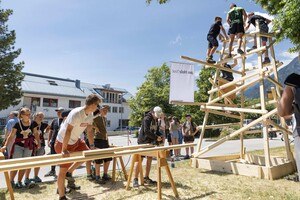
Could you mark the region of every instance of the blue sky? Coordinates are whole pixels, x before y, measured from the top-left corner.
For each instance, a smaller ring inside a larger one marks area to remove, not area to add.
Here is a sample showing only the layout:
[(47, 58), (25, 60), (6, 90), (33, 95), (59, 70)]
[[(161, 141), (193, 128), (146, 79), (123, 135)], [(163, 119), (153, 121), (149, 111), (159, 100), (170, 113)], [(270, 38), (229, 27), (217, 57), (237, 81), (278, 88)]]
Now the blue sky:
[[(181, 61), (179, 56), (184, 55), (204, 60), (207, 46), (206, 35), (215, 16), (221, 16), (224, 20), (231, 1), (221, 0), (171, 0), (168, 4), (160, 5), (154, 0), (151, 5), (147, 5), (144, 0), (7, 0), (2, 0), (1, 7), (13, 9), (14, 13), (8, 23), (10, 29), (14, 29), (17, 34), (16, 47), (22, 48), (22, 53), (19, 59), (25, 61), (25, 67), (23, 71), (27, 72), (80, 80), (86, 82), (98, 84), (110, 84), (115, 87), (122, 87), (134, 94), (137, 87), (141, 85), (144, 80), (144, 76), (149, 68), (155, 66), (161, 66), (164, 62), (175, 61)], [(287, 64), (296, 55), (287, 53), (287, 49), (292, 46), (289, 41), (285, 41), (276, 46), (276, 53), (278, 58)], [(254, 11), (265, 13), (260, 7), (250, 0), (235, 1), (240, 6), (244, 7), (246, 11)], [(196, 71), (201, 69), (196, 66)]]

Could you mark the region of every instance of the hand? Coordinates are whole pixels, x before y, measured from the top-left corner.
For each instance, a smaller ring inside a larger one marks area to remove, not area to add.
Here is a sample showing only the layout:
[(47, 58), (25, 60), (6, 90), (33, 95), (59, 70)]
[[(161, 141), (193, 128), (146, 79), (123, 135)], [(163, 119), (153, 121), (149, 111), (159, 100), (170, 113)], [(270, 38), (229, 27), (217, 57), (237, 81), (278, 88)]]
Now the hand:
[(158, 142), (162, 141), (162, 137), (160, 136), (158, 136), (157, 139), (157, 141), (160, 141)]
[(6, 146), (2, 146), (4, 147), (0, 148), (0, 152), (4, 153), (6, 150)]
[(62, 157), (70, 157), (70, 152), (68, 150), (64, 150), (63, 152), (62, 150)]

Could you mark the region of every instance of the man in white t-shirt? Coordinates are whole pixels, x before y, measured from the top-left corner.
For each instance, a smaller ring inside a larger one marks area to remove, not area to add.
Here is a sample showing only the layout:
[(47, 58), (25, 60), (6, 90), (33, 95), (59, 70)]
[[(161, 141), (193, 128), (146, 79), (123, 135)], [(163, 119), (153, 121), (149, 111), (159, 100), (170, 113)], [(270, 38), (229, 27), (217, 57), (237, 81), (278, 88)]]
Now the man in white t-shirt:
[[(85, 106), (76, 108), (71, 111), (62, 125), (58, 133), (54, 147), (57, 154), (61, 153), (63, 157), (69, 157), (71, 152), (75, 152), (80, 151), (89, 150), (84, 140), (80, 139), (81, 134), (86, 130), (91, 149), (95, 148), (92, 128), (93, 118), (93, 112), (97, 110), (97, 106), (101, 103), (101, 99), (95, 94), (90, 94), (86, 99)], [(73, 163), (60, 165), (60, 170), (57, 181), (58, 187), (59, 199), (63, 200), (67, 199), (65, 195), (65, 179), (69, 180), (68, 181), (68, 188), (75, 189), (79, 189), (80, 187), (75, 186), (75, 181), (72, 176), (72, 172), (78, 167), (82, 164), (81, 162), (79, 163)]]

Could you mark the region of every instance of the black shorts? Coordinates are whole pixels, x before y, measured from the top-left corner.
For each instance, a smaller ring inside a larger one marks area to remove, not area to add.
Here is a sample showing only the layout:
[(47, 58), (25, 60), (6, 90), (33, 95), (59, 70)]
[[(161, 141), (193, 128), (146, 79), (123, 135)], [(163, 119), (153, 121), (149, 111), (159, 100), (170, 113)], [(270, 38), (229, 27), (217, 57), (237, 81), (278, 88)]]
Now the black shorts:
[(194, 138), (195, 140), (194, 136), (184, 136), (184, 141), (185, 143), (189, 143), (194, 142)]
[(171, 143), (172, 142), (171, 138), (171, 134), (170, 134), (169, 130), (166, 130), (165, 135), (166, 138), (168, 143)]
[(234, 34), (234, 35), (238, 33), (245, 33), (243, 24), (241, 23), (233, 23), (230, 27), (228, 31), (228, 33), (229, 35)]
[[(101, 149), (109, 148), (109, 145), (108, 140), (96, 139), (95, 138), (94, 143), (95, 147)], [(105, 159), (101, 159), (95, 160), (96, 165), (97, 164), (102, 164), (103, 162), (107, 162), (112, 160), (112, 158), (103, 158)]]
[(219, 46), (217, 38), (216, 38), (211, 35), (207, 35), (208, 44), (208, 48), (210, 48), (210, 49), (214, 47), (218, 47)]
[[(260, 32), (263, 33), (268, 33), (269, 29), (268, 26), (263, 24), (263, 25), (260, 26)], [(266, 37), (261, 37), (261, 40), (265, 42), (269, 41), (268, 40), (268, 38)]]

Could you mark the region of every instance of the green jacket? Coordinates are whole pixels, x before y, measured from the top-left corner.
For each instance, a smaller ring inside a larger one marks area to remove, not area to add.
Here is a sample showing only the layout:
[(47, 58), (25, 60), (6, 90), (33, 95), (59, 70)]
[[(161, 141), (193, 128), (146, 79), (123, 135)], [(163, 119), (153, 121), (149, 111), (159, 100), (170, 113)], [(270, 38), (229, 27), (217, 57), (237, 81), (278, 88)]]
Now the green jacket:
[(230, 21), (230, 25), (234, 24), (235, 23), (239, 23), (243, 24), (243, 10), (245, 10), (241, 7), (233, 7), (228, 13), (228, 14)]

